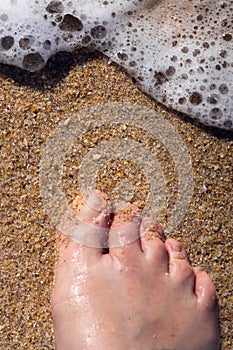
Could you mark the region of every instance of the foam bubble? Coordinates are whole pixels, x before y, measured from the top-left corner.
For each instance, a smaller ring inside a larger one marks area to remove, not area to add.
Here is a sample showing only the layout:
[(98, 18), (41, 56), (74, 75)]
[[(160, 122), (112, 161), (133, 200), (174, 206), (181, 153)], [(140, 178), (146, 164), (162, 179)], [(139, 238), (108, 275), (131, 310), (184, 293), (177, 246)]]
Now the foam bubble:
[(164, 1), (148, 0), (134, 1), (124, 0), (118, 2), (95, 0), (81, 0), (77, 1), (63, 0), (23, 0), (19, 1), (15, 0), (6, 1), (0, 0), (1, 4), (0, 15), (0, 62), (15, 65), (32, 72), (42, 68), (50, 57), (59, 51), (71, 51), (78, 47), (84, 46), (97, 49), (105, 54), (112, 60), (124, 67), (136, 80), (142, 89), (163, 104), (183, 112), (194, 118), (198, 118), (202, 123), (227, 129), (233, 129), (233, 25), (232, 21), (233, 1), (226, 2), (217, 0), (210, 1), (206, 0), (201, 1), (170, 0)]

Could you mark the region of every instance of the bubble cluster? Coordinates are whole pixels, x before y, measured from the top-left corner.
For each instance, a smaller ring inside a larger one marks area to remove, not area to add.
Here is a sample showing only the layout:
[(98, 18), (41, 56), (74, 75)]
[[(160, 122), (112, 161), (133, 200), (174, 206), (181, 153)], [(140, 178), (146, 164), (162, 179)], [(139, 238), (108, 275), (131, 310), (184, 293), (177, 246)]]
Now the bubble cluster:
[(123, 0), (119, 2), (96, 0), (81, 0), (77, 2), (68, 0), (33, 0), (11, 0), (7, 2), (0, 0), (1, 4), (0, 15), (0, 62), (15, 65), (30, 71), (35, 71), (41, 69), (50, 57), (59, 51), (70, 51), (83, 46), (101, 51), (113, 61), (124, 67), (136, 80), (144, 91), (167, 106), (187, 114), (193, 118), (197, 118), (204, 124), (232, 130), (233, 124), (233, 1), (205, 0), (200, 1), (170, 0), (165, 1), (149, 0)]
[(28, 0), (12, 0), (7, 2), (0, 0), (0, 62), (3, 63), (15, 65), (32, 72), (39, 70), (44, 67), (50, 57), (60, 51), (72, 51), (76, 48), (94, 44), (96, 48), (102, 45), (108, 31), (106, 24), (104, 12), (105, 5), (99, 6), (99, 0), (93, 7), (90, 0), (88, 4), (83, 0), (77, 5), (75, 1), (44, 0), (40, 1), (36, 0), (32, 1)]

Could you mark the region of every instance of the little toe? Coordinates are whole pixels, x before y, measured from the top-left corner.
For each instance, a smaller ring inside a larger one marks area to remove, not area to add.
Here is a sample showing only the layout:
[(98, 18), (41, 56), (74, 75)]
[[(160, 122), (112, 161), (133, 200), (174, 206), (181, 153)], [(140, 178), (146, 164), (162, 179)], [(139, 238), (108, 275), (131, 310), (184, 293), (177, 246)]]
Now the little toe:
[(165, 246), (162, 240), (165, 238), (164, 233), (160, 225), (153, 220), (149, 218), (143, 218), (141, 222), (140, 229), (140, 239), (142, 251), (144, 252), (145, 257), (148, 262), (153, 264), (153, 269), (157, 268), (164, 272), (168, 272), (168, 254)]
[(215, 287), (210, 277), (206, 272), (199, 268), (194, 268), (194, 271), (196, 275), (195, 288), (195, 293), (197, 297), (199, 302), (204, 306), (211, 309), (212, 308), (216, 308), (217, 306), (217, 296)]
[(166, 240), (165, 245), (167, 249), (169, 257), (169, 273), (175, 285), (182, 288), (184, 291), (188, 290), (189, 292), (194, 293), (195, 278), (195, 274), (193, 269), (190, 265), (188, 261), (186, 252), (181, 243), (171, 238)]
[(113, 220), (109, 233), (109, 251), (110, 255), (114, 256), (121, 259), (127, 257), (131, 256), (135, 256), (135, 254), (142, 253), (140, 243), (139, 241), (140, 211), (134, 204), (126, 203), (123, 207), (123, 209), (118, 210), (118, 208)]

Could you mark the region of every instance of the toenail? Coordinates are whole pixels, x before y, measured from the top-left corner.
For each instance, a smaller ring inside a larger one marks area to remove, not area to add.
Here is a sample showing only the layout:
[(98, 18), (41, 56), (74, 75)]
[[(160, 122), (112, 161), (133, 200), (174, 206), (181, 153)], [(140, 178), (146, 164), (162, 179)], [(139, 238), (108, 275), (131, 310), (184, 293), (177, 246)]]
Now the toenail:
[(156, 227), (154, 222), (151, 222), (150, 224), (149, 220), (145, 225), (143, 222), (143, 230), (144, 232), (142, 234), (142, 238), (146, 240), (160, 238), (159, 232), (157, 232)]
[(177, 252), (181, 252), (182, 250), (182, 245), (178, 242), (174, 240), (170, 242), (170, 246), (173, 251)]
[(104, 208), (105, 204), (105, 201), (102, 199), (96, 194), (92, 194), (87, 198), (86, 203), (89, 207), (98, 211)]
[(200, 266), (196, 266), (198, 267), (195, 267), (195, 271), (197, 272), (201, 272), (205, 271), (204, 267)]
[(186, 258), (184, 254), (180, 252), (175, 252), (174, 251), (173, 256), (174, 259), (185, 260)]
[(147, 232), (149, 231), (153, 231), (155, 230), (155, 226), (156, 224), (154, 220), (147, 218), (145, 218), (142, 222), (143, 229)]
[(182, 245), (178, 242), (174, 240), (170, 242), (170, 246), (171, 250), (172, 258), (177, 259), (182, 259), (182, 260), (186, 259), (186, 257), (184, 253), (182, 251)]
[(163, 230), (161, 226), (154, 220), (149, 217), (145, 217), (147, 218), (143, 218), (142, 222), (142, 226), (141, 237), (144, 239), (153, 239), (158, 238), (164, 242), (165, 240), (165, 235)]

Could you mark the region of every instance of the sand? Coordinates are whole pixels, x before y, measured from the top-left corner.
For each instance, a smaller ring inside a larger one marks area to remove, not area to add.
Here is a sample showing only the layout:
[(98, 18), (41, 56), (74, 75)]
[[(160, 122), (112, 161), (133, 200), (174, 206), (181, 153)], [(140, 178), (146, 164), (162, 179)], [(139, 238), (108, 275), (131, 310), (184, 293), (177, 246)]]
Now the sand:
[[(50, 296), (53, 280), (56, 255), (54, 225), (44, 210), (39, 186), (39, 166), (45, 144), (49, 136), (57, 125), (79, 111), (93, 105), (110, 102), (125, 102), (136, 103), (156, 111), (174, 126), (183, 139), (191, 157), (194, 176), (194, 193), (184, 219), (170, 235), (182, 241), (187, 249), (193, 266), (200, 265), (208, 271), (214, 280), (219, 297), (222, 340), (222, 349), (233, 350), (233, 297), (232, 256), (233, 199), (232, 190), (233, 178), (232, 165), (233, 135), (226, 131), (207, 128), (180, 114), (161, 106), (140, 91), (129, 76), (105, 58), (95, 53), (88, 56), (83, 53), (73, 54), (62, 54), (53, 59), (43, 71), (33, 75), (12, 67), (0, 66), (0, 172), (0, 196), (1, 200), (0, 209), (1, 234), (0, 241), (0, 293), (1, 297), (0, 320), (0, 348), (5, 350), (22, 349), (55, 349), (54, 343), (50, 310)], [(92, 147), (102, 140), (110, 138), (108, 127), (87, 133), (85, 138), (66, 156), (63, 178), (64, 190), (68, 199), (74, 198), (78, 191), (77, 175), (78, 167), (83, 156)], [(99, 188), (108, 192), (112, 192), (112, 183), (127, 176), (135, 188), (135, 202), (143, 207), (144, 194), (148, 191), (148, 184), (135, 166), (123, 161), (116, 164), (110, 162), (101, 170)], [(160, 148), (158, 159), (168, 180), (169, 194), (173, 199), (176, 192), (177, 175), (165, 149)], [(157, 147), (139, 130), (133, 130), (126, 127), (128, 134), (144, 143), (149, 142), (152, 150)], [(122, 131), (120, 126), (114, 133), (122, 137)]]

